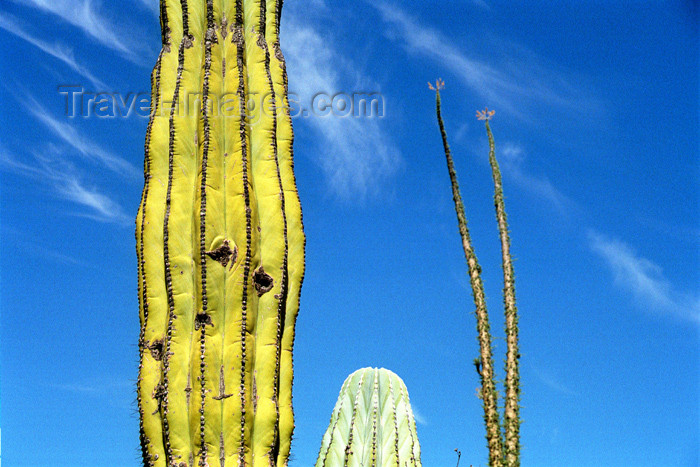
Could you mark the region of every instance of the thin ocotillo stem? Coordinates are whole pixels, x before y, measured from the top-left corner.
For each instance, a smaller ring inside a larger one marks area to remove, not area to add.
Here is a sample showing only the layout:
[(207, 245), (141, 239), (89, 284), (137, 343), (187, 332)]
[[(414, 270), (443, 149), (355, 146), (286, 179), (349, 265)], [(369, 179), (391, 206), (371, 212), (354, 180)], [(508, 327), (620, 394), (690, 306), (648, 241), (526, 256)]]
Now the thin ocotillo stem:
[(481, 370), (481, 396), (483, 401), (486, 435), (489, 451), (489, 465), (493, 467), (500, 467), (502, 463), (502, 440), (497, 402), (498, 398), (495, 383), (495, 378), (492, 351), (492, 336), (491, 336), (483, 284), (480, 274), (481, 270), (472, 246), (463, 204), (441, 113), (440, 87), (444, 84), (439, 80), (436, 87), (436, 112), (444, 147), (461, 238), (463, 248), (467, 262), (476, 311), (478, 338), (480, 348)]
[(506, 368), (504, 422), (505, 439), (504, 450), (504, 465), (510, 467), (516, 467), (520, 465), (520, 451), (519, 430), (521, 421), (519, 415), (519, 400), (520, 396), (519, 375), (518, 318), (515, 295), (514, 273), (510, 251), (510, 242), (504, 200), (501, 175), (495, 155), (495, 144), (488, 117), (485, 122), (489, 142), (489, 159), (492, 170), (495, 191), (494, 200), (502, 250), (502, 265), (504, 280), (504, 298), (507, 350), (506, 355)]

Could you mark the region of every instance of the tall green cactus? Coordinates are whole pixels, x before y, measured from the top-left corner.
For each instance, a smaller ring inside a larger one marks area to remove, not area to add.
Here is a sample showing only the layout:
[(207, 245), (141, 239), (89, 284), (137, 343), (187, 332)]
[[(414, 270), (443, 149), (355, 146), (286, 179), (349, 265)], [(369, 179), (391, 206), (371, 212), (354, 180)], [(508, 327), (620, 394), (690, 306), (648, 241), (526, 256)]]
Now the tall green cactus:
[(492, 110), (477, 111), (476, 118), (484, 120), (489, 142), (489, 157), (494, 185), (494, 202), (501, 244), (504, 285), (503, 293), (504, 297), (506, 340), (506, 378), (504, 383), (505, 395), (503, 422), (503, 431), (501, 428), (492, 352), (492, 339), (481, 274), (481, 270), (472, 246), (457, 178), (442, 117), (440, 91), (444, 86), (444, 81), (438, 79), (434, 87), (431, 82), (428, 87), (436, 92), (436, 114), (441, 134), (450, 178), (460, 234), (468, 267), (476, 310), (477, 326), (480, 354), (474, 362), (482, 384), (479, 394), (483, 401), (486, 435), (489, 451), (489, 465), (495, 467), (505, 466), (516, 467), (520, 466), (520, 387), (518, 329), (518, 316), (516, 304), (513, 266), (510, 251), (510, 245), (501, 174), (495, 154), (495, 145), (489, 122), (496, 112)]
[(323, 437), (316, 467), (338, 467), (342, 466), (361, 467), (421, 467), (420, 448), (416, 430), (415, 421), (404, 382), (394, 373), (385, 369), (366, 368), (355, 371), (347, 378), (342, 387), (327, 430)]
[(489, 142), (489, 159), (492, 170), (492, 176), (494, 183), (494, 202), (501, 243), (502, 257), (502, 267), (504, 279), (504, 300), (506, 341), (507, 345), (504, 414), (503, 418), (504, 430), (504, 465), (511, 467), (516, 467), (520, 465), (520, 444), (519, 431), (521, 422), (520, 417), (520, 384), (519, 361), (520, 357), (518, 341), (518, 317), (515, 293), (514, 272), (510, 250), (510, 237), (508, 231), (507, 218), (500, 169), (495, 154), (495, 144), (489, 121), (495, 112), (486, 110), (477, 113), (477, 118), (484, 120)]
[(479, 394), (483, 402), (486, 435), (489, 451), (489, 465), (495, 467), (502, 466), (503, 443), (498, 410), (498, 395), (495, 382), (495, 372), (493, 360), (492, 339), (480, 266), (473, 248), (456, 173), (442, 117), (441, 108), (440, 90), (444, 87), (444, 81), (438, 79), (435, 86), (429, 83), (430, 89), (436, 91), (436, 113), (442, 139), (450, 179), (460, 235), (467, 264), (475, 307), (478, 339), (480, 351), (475, 363), (480, 377), (482, 386)]
[(287, 77), (278, 39), (282, 0), (160, 0), (162, 47), (152, 75), (152, 111), (146, 135), (145, 183), (136, 223), (138, 278), (141, 329), (139, 343), (140, 358), (137, 394), (140, 417), (140, 436), (144, 466), (286, 466), (294, 424), (291, 397), (294, 330), (304, 269), (304, 236), (292, 160), (292, 131), (287, 99)]

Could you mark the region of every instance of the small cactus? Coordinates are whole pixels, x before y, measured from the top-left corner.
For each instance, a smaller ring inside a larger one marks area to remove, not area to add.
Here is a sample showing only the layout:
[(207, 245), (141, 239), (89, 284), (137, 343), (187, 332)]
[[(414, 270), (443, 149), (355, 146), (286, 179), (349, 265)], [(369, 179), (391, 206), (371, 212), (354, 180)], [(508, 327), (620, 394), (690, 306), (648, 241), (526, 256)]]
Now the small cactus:
[(414, 418), (405, 384), (397, 375), (387, 369), (365, 368), (353, 372), (344, 382), (330, 420), (330, 424), (323, 437), (316, 467), (421, 467), (420, 448)]

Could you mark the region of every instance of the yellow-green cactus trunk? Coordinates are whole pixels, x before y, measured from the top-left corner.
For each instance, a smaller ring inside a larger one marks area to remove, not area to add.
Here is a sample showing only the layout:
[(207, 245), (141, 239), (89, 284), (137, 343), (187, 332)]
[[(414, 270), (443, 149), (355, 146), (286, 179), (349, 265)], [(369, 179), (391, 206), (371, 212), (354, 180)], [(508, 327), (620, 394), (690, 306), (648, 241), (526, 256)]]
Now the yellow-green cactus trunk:
[(152, 75), (152, 113), (146, 136), (145, 183), (136, 223), (140, 320), (138, 400), (143, 461), (146, 466), (286, 466), (293, 429), (292, 394), (294, 329), (304, 268), (304, 238), (300, 206), (293, 172), (291, 120), (288, 109), (285, 65), (278, 39), (282, 0), (161, 0), (162, 49)]

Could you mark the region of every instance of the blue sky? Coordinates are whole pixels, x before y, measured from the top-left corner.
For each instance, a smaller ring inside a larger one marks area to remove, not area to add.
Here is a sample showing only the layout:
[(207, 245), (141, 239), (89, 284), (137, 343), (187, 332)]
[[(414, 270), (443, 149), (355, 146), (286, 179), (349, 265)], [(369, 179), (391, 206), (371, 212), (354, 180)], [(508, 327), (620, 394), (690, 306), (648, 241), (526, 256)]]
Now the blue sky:
[[(287, 0), (283, 17), (282, 46), (288, 60), (290, 88), (305, 107), (316, 93), (378, 92), (384, 103), (382, 118), (295, 117), (296, 170), (307, 236), (307, 269), (296, 339), (294, 399), (297, 425), (292, 450), (294, 467), (312, 466), (343, 378), (364, 366), (388, 367), (403, 378), (410, 392), (426, 467), (450, 467), (456, 463), (454, 448), (462, 450), (462, 465), (486, 465), (487, 453), (473, 361), (478, 352), (472, 302), (428, 80), (444, 78), (443, 111), (477, 255), (482, 265), (498, 361), (503, 358), (500, 256), (484, 127), (474, 116), (476, 109), (497, 109), (492, 125), (503, 173), (515, 264), (522, 350), (523, 464), (538, 466), (700, 466), (700, 254), (698, 135), (698, 6), (691, 1), (433, 2)], [(66, 98), (58, 86), (76, 85), (88, 92), (114, 92), (126, 99), (149, 90), (149, 75), (159, 47), (157, 8), (153, 0), (3, 0), (0, 4), (1, 69), (0, 130), (2, 445), (6, 466), (138, 466), (138, 424), (134, 390), (137, 367), (138, 312), (133, 224), (143, 182), (141, 172), (146, 119), (131, 111), (128, 117), (66, 116)]]

